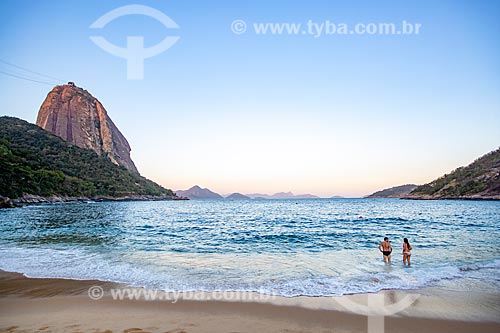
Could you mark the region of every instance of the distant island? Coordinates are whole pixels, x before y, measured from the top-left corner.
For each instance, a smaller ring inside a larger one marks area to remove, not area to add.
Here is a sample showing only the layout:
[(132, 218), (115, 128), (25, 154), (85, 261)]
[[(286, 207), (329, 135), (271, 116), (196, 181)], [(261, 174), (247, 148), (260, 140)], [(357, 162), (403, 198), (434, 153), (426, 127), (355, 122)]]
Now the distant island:
[(439, 178), (427, 184), (419, 186), (402, 198), (409, 199), (483, 199), (500, 200), (500, 148), (479, 158), (467, 166), (458, 168), (449, 174), (446, 174)]
[(250, 200), (251, 198), (247, 196), (240, 193), (233, 193), (224, 198), (227, 200)]
[(412, 184), (405, 184), (407, 185), (402, 185), (389, 188), (378, 191), (367, 196), (365, 197), (368, 198), (401, 198), (407, 195), (416, 188), (418, 187), (418, 185)]
[(245, 194), (247, 195), (236, 192), (229, 195), (225, 197), (220, 194), (213, 191), (207, 188), (201, 188), (198, 184), (186, 190), (179, 190), (175, 191), (176, 195), (189, 198), (195, 200), (245, 200), (254, 199), (258, 200), (269, 199), (315, 199), (320, 197), (310, 194), (303, 194), (295, 195), (291, 192), (279, 192), (271, 195), (259, 193)]
[(271, 195), (259, 193), (246, 194), (251, 198), (254, 199), (315, 199), (319, 198), (318, 196), (310, 194), (302, 194), (296, 195), (291, 192), (279, 192)]
[(225, 198), (221, 195), (212, 191), (207, 188), (201, 188), (200, 186), (196, 185), (186, 190), (179, 190), (175, 191), (175, 192), (177, 196), (186, 197), (190, 199), (201, 200), (221, 200)]

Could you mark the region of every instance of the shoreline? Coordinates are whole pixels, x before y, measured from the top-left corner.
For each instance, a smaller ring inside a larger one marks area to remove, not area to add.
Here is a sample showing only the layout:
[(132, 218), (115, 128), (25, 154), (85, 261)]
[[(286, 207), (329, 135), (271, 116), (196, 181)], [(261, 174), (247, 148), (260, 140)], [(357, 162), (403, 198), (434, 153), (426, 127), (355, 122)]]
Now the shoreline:
[[(46, 197), (35, 195), (26, 195), (22, 197), (11, 199), (0, 195), (0, 208), (17, 208), (30, 205), (45, 204), (70, 203), (75, 202), (117, 202), (140, 201), (177, 201), (192, 200), (187, 197), (183, 197), (140, 195), (117, 197), (95, 197), (91, 198), (85, 197), (72, 197), (55, 195)], [(341, 198), (312, 198), (315, 199), (327, 200), (332, 199), (395, 199), (413, 201), (446, 201), (450, 200), (471, 201), (500, 201), (500, 196), (484, 197), (441, 197), (437, 198), (429, 196), (407, 197), (377, 197)], [(303, 198), (298, 199), (285, 199), (288, 200), (302, 200)], [(245, 199), (250, 201), (261, 199)], [(263, 199), (266, 200), (277, 200), (275, 199)]]
[[(385, 305), (397, 304), (411, 294), (419, 296), (411, 305), (399, 312), (385, 317), (385, 332), (486, 332), (500, 332), (500, 309), (498, 294), (452, 292), (433, 288), (409, 291), (401, 290), (387, 290), (373, 294), (360, 294), (332, 297), (259, 297), (259, 293), (240, 293), (240, 296), (253, 296), (246, 299), (221, 300), (215, 297), (217, 293), (199, 292), (204, 300), (186, 298), (186, 293), (178, 300), (113, 299), (110, 291), (128, 287), (123, 284), (90, 280), (28, 278), (19, 273), (0, 272), (0, 332), (40, 331), (74, 332), (78, 331), (111, 332), (242, 332), (367, 332), (367, 316), (351, 306), (357, 303), (362, 309), (370, 301), (368, 297), (377, 297), (383, 300)], [(91, 299), (88, 294), (89, 287), (100, 286), (104, 291), (104, 296), (98, 300)], [(345, 309), (346, 303), (351, 311)]]
[(95, 197), (91, 198), (85, 197), (74, 197), (54, 195), (46, 197), (35, 195), (25, 195), (21, 197), (13, 199), (6, 197), (0, 196), (0, 208), (15, 208), (29, 205), (62, 203), (81, 202), (111, 202), (134, 201), (166, 201), (189, 200), (189, 199), (185, 197), (169, 196), (135, 195), (119, 197)]
[(428, 195), (420, 195), (416, 196), (408, 196), (400, 197), (400, 199), (407, 200), (421, 200), (425, 201), (438, 200), (454, 200), (475, 201), (500, 201), (500, 196), (487, 196), (483, 197), (475, 196), (451, 197), (435, 197)]

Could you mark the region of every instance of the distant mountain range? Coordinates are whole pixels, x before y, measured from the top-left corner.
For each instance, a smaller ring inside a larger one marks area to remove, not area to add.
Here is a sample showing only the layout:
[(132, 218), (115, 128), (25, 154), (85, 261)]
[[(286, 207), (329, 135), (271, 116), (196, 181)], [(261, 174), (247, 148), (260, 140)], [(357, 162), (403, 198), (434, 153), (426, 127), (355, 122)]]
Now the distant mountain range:
[(443, 176), (427, 184), (419, 186), (403, 198), (408, 199), (491, 199), (500, 200), (500, 148), (479, 158), (467, 166), (458, 168), (450, 173)]
[(261, 199), (314, 199), (320, 197), (310, 194), (305, 194), (295, 195), (291, 192), (282, 192), (276, 193), (272, 195), (257, 193), (249, 194), (245, 195), (240, 193), (233, 193), (225, 197), (207, 188), (202, 188), (196, 185), (186, 190), (181, 190), (175, 191), (176, 195), (180, 197), (186, 197), (190, 199), (194, 199), (205, 200), (209, 199), (214, 200), (219, 200), (223, 199), (232, 200), (238, 200)]
[(403, 197), (407, 195), (416, 188), (418, 187), (417, 185), (413, 184), (405, 184), (407, 185), (402, 185), (389, 188), (378, 191), (372, 194), (367, 196), (367, 198), (399, 198)]
[(318, 198), (320, 197), (310, 194), (303, 194), (295, 195), (291, 192), (279, 192), (271, 195), (258, 193), (247, 194), (250, 198), (257, 199), (313, 199)]

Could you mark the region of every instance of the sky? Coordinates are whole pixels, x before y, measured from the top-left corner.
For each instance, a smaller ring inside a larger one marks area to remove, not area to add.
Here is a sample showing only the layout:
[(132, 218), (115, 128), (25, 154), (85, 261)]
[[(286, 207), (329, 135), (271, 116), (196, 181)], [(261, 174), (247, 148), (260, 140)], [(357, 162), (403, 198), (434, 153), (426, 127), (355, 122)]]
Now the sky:
[[(72, 81), (98, 98), (132, 147), (132, 158), (142, 175), (174, 190), (185, 189), (197, 184), (220, 193), (273, 193), (281, 191), (315, 194), (324, 197), (336, 196), (359, 197), (383, 188), (409, 183), (424, 184), (500, 146), (500, 1), (209, 1), (175, 0), (153, 1), (34, 1), (0, 1), (0, 114), (18, 117), (34, 123), (41, 104), (53, 85)], [(393, 23), (399, 27), (402, 21), (421, 24), (418, 34), (381, 35), (377, 34), (324, 34), (317, 37), (302, 31), (298, 34), (257, 34), (254, 23), (295, 23), (305, 27), (309, 21), (319, 24), (326, 22), (354, 27), (357, 23)], [(127, 61), (103, 50), (91, 41), (90, 36), (101, 36), (117, 46), (127, 47), (127, 36), (143, 36), (145, 47), (152, 47), (168, 36), (181, 37), (168, 50), (144, 61), (143, 79), (127, 80)], [(154, 18), (137, 14), (119, 17), (100, 29), (89, 28), (97, 19), (111, 10), (130, 4), (149, 6), (165, 14), (178, 25), (177, 29), (169, 28)], [(242, 33), (233, 32), (235, 20), (243, 20), (248, 28)]]

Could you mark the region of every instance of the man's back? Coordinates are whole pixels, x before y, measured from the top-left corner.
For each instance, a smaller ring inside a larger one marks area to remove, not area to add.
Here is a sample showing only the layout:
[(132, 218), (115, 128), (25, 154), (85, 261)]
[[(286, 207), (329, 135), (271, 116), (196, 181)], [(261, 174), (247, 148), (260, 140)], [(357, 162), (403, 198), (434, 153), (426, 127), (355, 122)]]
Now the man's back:
[(392, 249), (391, 245), (390, 245), (389, 241), (385, 241), (385, 239), (381, 244), (383, 250), (386, 251), (391, 251)]

